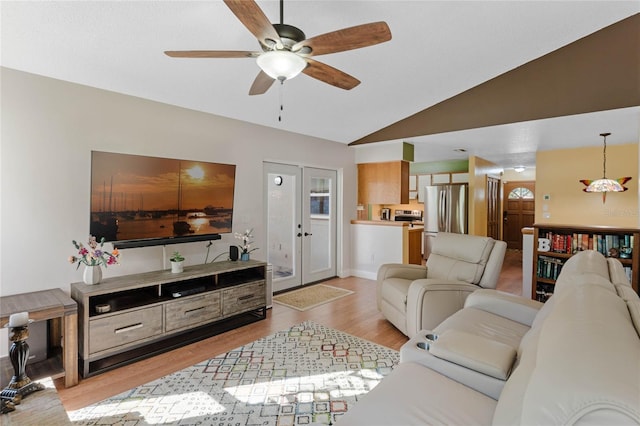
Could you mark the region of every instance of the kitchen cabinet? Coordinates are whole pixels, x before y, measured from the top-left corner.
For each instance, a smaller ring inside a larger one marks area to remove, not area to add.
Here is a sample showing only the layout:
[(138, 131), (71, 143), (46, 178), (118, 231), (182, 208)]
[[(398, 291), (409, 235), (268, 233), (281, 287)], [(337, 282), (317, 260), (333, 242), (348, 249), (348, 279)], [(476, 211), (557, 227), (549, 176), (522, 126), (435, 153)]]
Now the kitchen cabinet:
[(452, 173), (451, 176), (451, 183), (468, 183), (469, 181), (469, 174), (467, 173)]
[[(403, 231), (407, 233), (403, 236), (403, 263), (406, 263), (420, 265), (422, 264), (423, 227), (405, 227)], [(406, 248), (406, 255), (404, 252)]]
[(420, 203), (424, 203), (425, 198), (424, 193), (424, 189), (426, 186), (437, 185), (442, 185), (454, 183), (469, 183), (469, 172), (453, 172), (451, 173), (445, 173), (431, 174), (417, 175), (417, 201)]
[(424, 190), (426, 186), (430, 186), (432, 181), (431, 180), (431, 176), (432, 175), (429, 174), (425, 175), (418, 175), (417, 178), (417, 190), (418, 192), (417, 197), (417, 201), (421, 203), (425, 202), (424, 201)]
[(392, 161), (394, 162), (370, 163), (358, 164), (358, 204), (409, 204), (409, 162), (405, 161)]

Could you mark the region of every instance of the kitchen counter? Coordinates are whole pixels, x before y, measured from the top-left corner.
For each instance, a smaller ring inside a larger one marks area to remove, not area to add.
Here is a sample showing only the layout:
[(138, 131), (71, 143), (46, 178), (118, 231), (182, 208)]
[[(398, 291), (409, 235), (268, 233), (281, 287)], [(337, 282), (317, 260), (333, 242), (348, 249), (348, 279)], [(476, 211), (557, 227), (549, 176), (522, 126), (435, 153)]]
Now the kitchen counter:
[(380, 265), (387, 263), (422, 264), (422, 244), (423, 226), (414, 226), (411, 222), (399, 221), (365, 220), (351, 220), (352, 259), (353, 263), (352, 272), (354, 276), (375, 280)]
[(375, 220), (351, 220), (351, 224), (369, 225), (384, 226), (409, 227), (412, 231), (413, 229), (423, 231), (423, 224), (421, 221), (420, 223), (400, 221)]

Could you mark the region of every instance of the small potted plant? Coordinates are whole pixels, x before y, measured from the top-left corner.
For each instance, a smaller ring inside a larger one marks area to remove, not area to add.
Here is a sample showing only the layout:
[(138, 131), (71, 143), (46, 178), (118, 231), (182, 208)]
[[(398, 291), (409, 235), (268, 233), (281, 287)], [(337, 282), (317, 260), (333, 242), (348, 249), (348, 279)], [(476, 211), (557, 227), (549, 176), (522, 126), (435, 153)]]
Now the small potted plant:
[(238, 247), (240, 251), (240, 259), (243, 261), (248, 261), (250, 258), (250, 253), (258, 248), (250, 248), (253, 243), (253, 237), (252, 233), (253, 229), (248, 229), (243, 233), (235, 233), (235, 238), (236, 238), (242, 241), (242, 244), (239, 244)]
[(178, 251), (175, 251), (170, 258), (171, 264), (171, 269), (172, 273), (179, 273), (183, 272), (183, 263), (185, 259)]

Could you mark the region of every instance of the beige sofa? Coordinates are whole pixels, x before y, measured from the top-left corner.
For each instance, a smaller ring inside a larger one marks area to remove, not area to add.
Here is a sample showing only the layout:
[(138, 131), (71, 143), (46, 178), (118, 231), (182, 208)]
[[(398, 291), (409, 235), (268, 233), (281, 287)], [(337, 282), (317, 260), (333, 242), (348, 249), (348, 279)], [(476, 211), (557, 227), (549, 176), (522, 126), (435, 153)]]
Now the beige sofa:
[(463, 307), (466, 297), (479, 288), (495, 289), (502, 266), (506, 249), (506, 243), (489, 237), (440, 232), (434, 240), (432, 250), (425, 267), (418, 265), (396, 264), (384, 264), (379, 268), (377, 276), (377, 306), (386, 319), (407, 336), (412, 338), (419, 330), (432, 328)]
[[(359, 401), (336, 423), (340, 425), (419, 425), (436, 424), (459, 425), (563, 425), (574, 424), (595, 425), (640, 424), (640, 300), (626, 278), (620, 262), (614, 259), (606, 259), (596, 251), (585, 251), (577, 254), (567, 261), (556, 283), (555, 293), (545, 304), (492, 290), (479, 290), (467, 298), (465, 307), (431, 330), (423, 330), (401, 348), (401, 363), (370, 392)], [(436, 335), (437, 339), (427, 340), (427, 335)]]

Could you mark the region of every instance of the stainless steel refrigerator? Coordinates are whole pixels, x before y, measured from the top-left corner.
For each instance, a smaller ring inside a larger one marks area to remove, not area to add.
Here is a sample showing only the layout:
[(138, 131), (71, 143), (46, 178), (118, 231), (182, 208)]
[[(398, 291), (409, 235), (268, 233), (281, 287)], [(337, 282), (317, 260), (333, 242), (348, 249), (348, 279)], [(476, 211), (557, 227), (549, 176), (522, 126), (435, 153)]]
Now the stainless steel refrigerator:
[(427, 259), (431, 251), (432, 241), (437, 235), (437, 232), (468, 233), (468, 184), (449, 184), (443, 185), (426, 186), (424, 192), (424, 258)]

